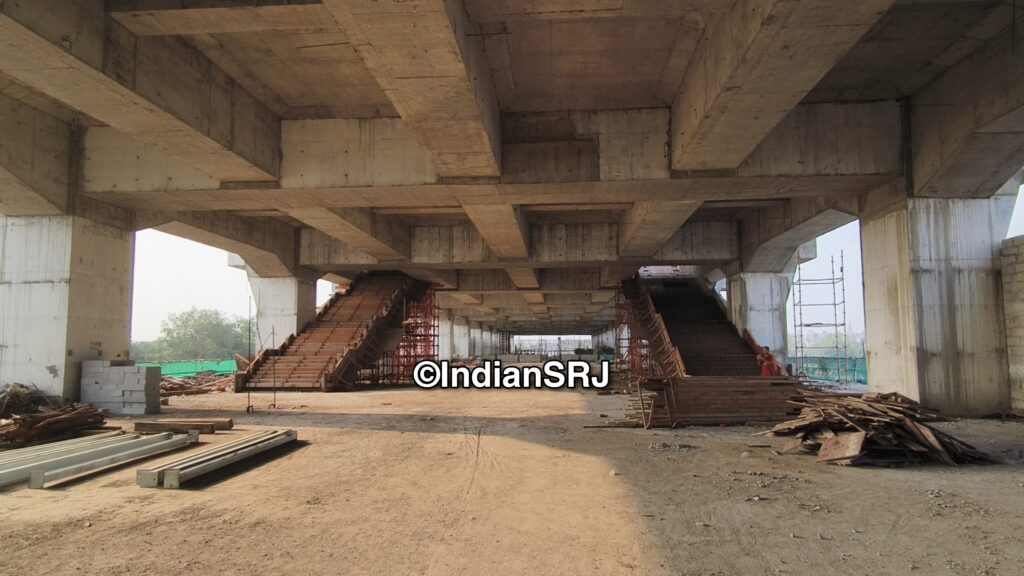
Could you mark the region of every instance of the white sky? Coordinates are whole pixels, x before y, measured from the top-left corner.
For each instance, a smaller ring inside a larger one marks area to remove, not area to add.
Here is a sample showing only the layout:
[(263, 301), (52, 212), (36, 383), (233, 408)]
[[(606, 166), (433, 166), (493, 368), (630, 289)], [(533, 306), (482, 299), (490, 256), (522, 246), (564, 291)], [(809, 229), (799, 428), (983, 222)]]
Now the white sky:
[[(159, 337), (161, 322), (171, 313), (185, 311), (192, 307), (217, 309), (230, 316), (248, 317), (251, 294), (245, 272), (227, 266), (227, 252), (152, 230), (146, 230), (136, 234), (135, 275), (133, 306), (132, 338), (136, 341), (148, 341)], [(860, 253), (859, 224), (855, 222), (818, 238), (818, 259), (802, 266), (801, 271), (805, 276), (826, 277), (831, 273), (831, 257), (835, 256), (838, 265), (840, 251), (844, 253), (846, 266), (847, 308), (850, 332), (864, 332), (862, 278)], [(1018, 197), (1008, 237), (1024, 234), (1023, 194)], [(318, 285), (318, 305), (329, 296), (329, 284), (322, 281)], [(808, 294), (804, 301), (812, 300)]]

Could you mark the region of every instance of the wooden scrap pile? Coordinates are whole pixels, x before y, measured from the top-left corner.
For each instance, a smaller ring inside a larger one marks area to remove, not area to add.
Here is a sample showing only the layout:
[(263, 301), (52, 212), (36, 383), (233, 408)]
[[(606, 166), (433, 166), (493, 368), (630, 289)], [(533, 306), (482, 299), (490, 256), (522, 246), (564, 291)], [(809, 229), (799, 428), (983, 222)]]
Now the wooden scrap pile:
[(40, 412), (15, 415), (6, 420), (0, 420), (0, 442), (27, 442), (56, 436), (73, 429), (92, 428), (99, 426), (104, 422), (104, 415), (91, 405), (83, 404), (74, 404), (53, 410), (45, 410)]
[(816, 453), (818, 462), (842, 465), (898, 465), (929, 462), (935, 462), (947, 465), (995, 463), (995, 459), (970, 445), (925, 423), (940, 420), (939, 414), (899, 394), (836, 395), (802, 389), (799, 399), (791, 402), (802, 407), (800, 417), (777, 425), (769, 433), (792, 436), (782, 453)]
[(61, 398), (47, 395), (36, 387), (17, 383), (5, 385), (0, 392), (0, 418), (10, 416), (37, 412), (43, 409), (59, 408), (62, 404)]
[(168, 376), (162, 377), (161, 386), (161, 397), (204, 394), (214, 392), (234, 391), (234, 375), (220, 376), (209, 373), (202, 373), (190, 378), (177, 378)]

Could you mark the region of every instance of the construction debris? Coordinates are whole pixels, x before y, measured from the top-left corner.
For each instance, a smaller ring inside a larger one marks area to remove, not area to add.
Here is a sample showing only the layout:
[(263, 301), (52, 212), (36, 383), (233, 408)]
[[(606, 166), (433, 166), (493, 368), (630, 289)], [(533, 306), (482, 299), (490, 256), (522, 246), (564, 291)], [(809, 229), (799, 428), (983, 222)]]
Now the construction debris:
[(160, 384), (160, 393), (161, 397), (205, 394), (215, 392), (234, 391), (234, 375), (220, 376), (210, 373), (199, 373), (195, 377), (187, 378), (164, 377)]
[(38, 412), (43, 409), (53, 409), (61, 407), (62, 401), (59, 397), (49, 396), (34, 386), (16, 383), (5, 385), (0, 392), (0, 418), (8, 418), (14, 415), (26, 414)]
[(162, 484), (164, 488), (178, 489), (182, 483), (212, 471), (281, 445), (297, 440), (297, 433), (293, 430), (268, 431), (252, 434), (238, 440), (220, 445), (152, 469), (138, 469), (137, 474), (137, 484), (142, 487), (158, 487)]
[(941, 420), (939, 413), (897, 393), (853, 395), (838, 395), (802, 389), (799, 398), (790, 402), (803, 408), (798, 418), (777, 425), (768, 433), (791, 436), (781, 453), (816, 453), (818, 462), (841, 465), (898, 465), (933, 462), (949, 465), (998, 463), (996, 459), (972, 446), (925, 423)]
[(29, 442), (57, 436), (72, 430), (99, 426), (103, 424), (105, 420), (103, 414), (91, 405), (79, 404), (72, 404), (62, 408), (34, 413), (16, 414), (9, 419), (0, 421), (0, 443), (17, 442)]

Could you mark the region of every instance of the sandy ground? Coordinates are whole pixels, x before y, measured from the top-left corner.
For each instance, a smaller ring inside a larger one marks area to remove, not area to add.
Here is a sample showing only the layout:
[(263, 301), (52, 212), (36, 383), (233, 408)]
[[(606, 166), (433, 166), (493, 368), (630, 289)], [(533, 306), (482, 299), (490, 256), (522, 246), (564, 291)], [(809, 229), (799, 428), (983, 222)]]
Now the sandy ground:
[(236, 430), (204, 437), (204, 441), (224, 441), (264, 427), (296, 427), (304, 444), (178, 491), (138, 488), (134, 482), (136, 464), (44, 491), (16, 488), (0, 494), (0, 575), (215, 574), (219, 575), (468, 574), (818, 575), (825, 574), (1020, 575), (1024, 568), (1024, 423), (973, 420), (944, 425), (955, 433), (1011, 460), (1009, 465), (988, 467), (883, 469), (845, 468), (816, 464), (810, 456), (776, 456), (758, 444), (781, 446), (783, 439), (751, 437), (756, 428), (697, 428), (653, 431), (583, 427), (621, 414), (624, 397), (541, 391), (435, 391), (401, 390), (337, 394), (281, 394), (277, 410), (268, 410), (269, 394), (253, 395), (257, 413), (245, 414), (246, 395), (225, 394), (174, 399), (167, 414), (234, 417)]

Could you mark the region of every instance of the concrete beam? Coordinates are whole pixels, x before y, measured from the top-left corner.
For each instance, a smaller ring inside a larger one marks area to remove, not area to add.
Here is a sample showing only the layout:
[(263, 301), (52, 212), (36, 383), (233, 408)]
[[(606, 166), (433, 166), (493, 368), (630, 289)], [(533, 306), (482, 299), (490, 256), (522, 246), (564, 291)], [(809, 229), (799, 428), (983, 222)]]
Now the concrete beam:
[(894, 0), (867, 0), (856, 2), (837, 0), (815, 0), (799, 2), (780, 0), (737, 0), (733, 8), (717, 15), (708, 26), (691, 60), (672, 110), (672, 167), (676, 170), (708, 170), (736, 168), (827, 73), (892, 4)]
[(304, 223), (371, 256), (379, 261), (404, 261), (410, 257), (410, 234), (408, 226), (394, 218), (375, 214), (369, 209), (329, 209), (303, 208), (301, 209), (285, 209), (283, 212)]
[(464, 205), (465, 212), (479, 232), (487, 242), (494, 254), (503, 259), (529, 259), (529, 225), (521, 207), (502, 204), (484, 204), (482, 205)]
[(102, 2), (87, 0), (46, 0), (0, 4), (0, 30), (6, 41), (0, 45), (0, 70), (20, 83), (157, 148), (221, 181), (276, 180), (279, 174), (280, 122), (268, 109), (194, 49), (176, 38), (139, 38), (117, 23), (107, 22)]
[(515, 286), (520, 289), (536, 289), (540, 287), (540, 282), (537, 270), (530, 268), (518, 268), (507, 268), (506, 271)]
[(379, 2), (375, 0), (326, 0), (325, 5), (337, 21), (417, 139), (429, 153), (441, 177), (499, 177), (501, 173), (500, 114), (481, 35), (473, 34), (462, 0), (422, 0), (415, 2)]
[(306, 33), (336, 30), (336, 25), (321, 0), (262, 0), (258, 3), (248, 0), (126, 0), (108, 0), (107, 9), (111, 17), (137, 36), (163, 36), (278, 31)]
[(402, 272), (411, 277), (442, 288), (454, 288), (458, 286), (458, 273), (454, 270), (434, 270), (415, 268), (406, 268), (402, 267)]
[(1009, 26), (1010, 17), (1003, 32), (979, 48), (911, 97), (911, 139), (914, 195), (919, 197), (980, 198), (991, 196), (1024, 165), (1024, 61), (1020, 56), (1020, 47), (1024, 41), (1024, 26)]
[(240, 256), (251, 269), (261, 278), (276, 278), (296, 276), (301, 271), (296, 265), (296, 233), (294, 228), (274, 218), (242, 218), (223, 212), (189, 212), (183, 213), (141, 212), (136, 215), (136, 229), (152, 228), (170, 234), (222, 249)]
[(859, 212), (859, 199), (855, 197), (833, 199), (794, 199), (784, 206), (761, 208), (753, 211), (742, 219), (741, 234), (743, 245), (742, 271), (748, 273), (781, 273), (789, 266), (800, 247), (822, 235), (856, 220)]
[(67, 124), (32, 107), (0, 94), (0, 163), (0, 213), (12, 216), (34, 216), (57, 215), (64, 213), (68, 206), (69, 196), (69, 173), (71, 153), (71, 131)]
[(627, 257), (641, 257), (653, 255), (669, 240), (701, 205), (700, 201), (675, 201), (673, 202), (637, 202), (627, 211), (619, 230), (619, 255)]

